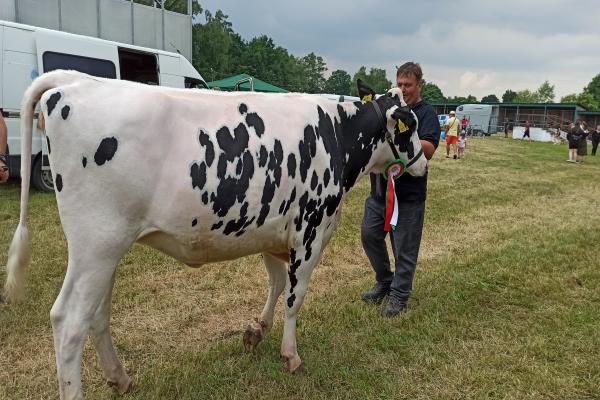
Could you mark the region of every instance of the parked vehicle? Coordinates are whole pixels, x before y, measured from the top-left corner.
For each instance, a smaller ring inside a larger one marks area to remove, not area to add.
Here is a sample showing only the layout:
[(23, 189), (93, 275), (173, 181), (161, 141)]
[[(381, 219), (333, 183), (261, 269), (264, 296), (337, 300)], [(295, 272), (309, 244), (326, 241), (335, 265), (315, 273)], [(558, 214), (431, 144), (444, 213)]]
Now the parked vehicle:
[(443, 128), (449, 118), (449, 115), (447, 114), (440, 114), (439, 116), (438, 114), (439, 125), (440, 123), (440, 128)]
[[(20, 176), (21, 143), (20, 128), (20, 106), (22, 97), (27, 87), (39, 74), (58, 69), (70, 69), (105, 78), (122, 79), (150, 84), (179, 88), (207, 88), (205, 81), (186, 58), (179, 54), (100, 39), (0, 20), (0, 107), (7, 116), (5, 120), (8, 128), (9, 168), (11, 178)], [(44, 191), (53, 191), (53, 181), (47, 157), (47, 142), (43, 138), (43, 132), (34, 127), (34, 134), (32, 146), (32, 184), (36, 189)]]
[(472, 135), (484, 135), (488, 136), (493, 133), (496, 133), (498, 119), (499, 109), (498, 105), (474, 104), (464, 104), (457, 107), (456, 112), (456, 117), (460, 120), (465, 116), (469, 121), (467, 128), (467, 134)]

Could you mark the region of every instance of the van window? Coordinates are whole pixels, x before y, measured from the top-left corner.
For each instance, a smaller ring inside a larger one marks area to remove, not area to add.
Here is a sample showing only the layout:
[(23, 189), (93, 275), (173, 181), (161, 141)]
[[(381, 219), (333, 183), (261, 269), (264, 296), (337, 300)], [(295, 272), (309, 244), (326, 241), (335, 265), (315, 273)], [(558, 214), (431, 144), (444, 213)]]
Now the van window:
[(108, 60), (99, 59), (69, 54), (46, 51), (42, 55), (44, 72), (60, 69), (68, 69), (75, 70), (95, 76), (106, 78), (116, 79), (116, 69), (114, 63)]
[(119, 48), (119, 58), (121, 79), (148, 84), (155, 85), (159, 85), (159, 80), (157, 56), (156, 54), (143, 52), (124, 48)]
[(185, 88), (189, 88), (193, 89), (197, 88), (199, 89), (208, 88), (208, 86), (201, 80), (189, 77), (185, 77)]

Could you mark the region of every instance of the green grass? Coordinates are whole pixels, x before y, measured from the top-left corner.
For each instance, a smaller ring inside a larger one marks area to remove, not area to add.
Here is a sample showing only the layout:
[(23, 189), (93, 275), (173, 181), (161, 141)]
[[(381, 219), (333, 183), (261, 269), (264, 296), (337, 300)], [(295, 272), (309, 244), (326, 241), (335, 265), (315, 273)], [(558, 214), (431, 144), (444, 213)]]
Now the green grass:
[[(365, 306), (359, 295), (373, 283), (373, 276), (360, 244), (359, 230), (368, 181), (364, 178), (344, 206), (342, 222), (314, 275), (298, 324), (299, 353), (304, 363), (297, 374), (287, 374), (278, 358), (282, 328), (280, 303), (274, 329), (254, 354), (244, 354), (240, 337), (248, 321), (259, 314), (266, 296), (266, 274), (258, 256), (191, 270), (154, 250), (135, 245), (121, 262), (113, 300), (113, 335), (118, 353), (137, 384), (129, 399), (567, 399), (600, 399), (600, 157), (587, 157), (583, 165), (566, 164), (566, 146), (491, 138), (469, 140), (466, 160), (445, 160), (442, 147), (431, 162), (425, 230), (409, 313), (392, 320), (379, 317), (380, 307)], [(68, 255), (53, 195), (31, 193), (29, 226), (32, 233), (33, 258), (27, 281), (27, 301), (18, 305), (0, 305), (0, 399), (44, 399), (57, 397), (52, 335), (48, 313), (62, 282)], [(18, 219), (19, 195), (16, 183), (0, 188), (0, 266), (5, 264), (8, 246)], [(83, 375), (87, 399), (116, 398), (104, 382), (90, 343), (86, 344)]]

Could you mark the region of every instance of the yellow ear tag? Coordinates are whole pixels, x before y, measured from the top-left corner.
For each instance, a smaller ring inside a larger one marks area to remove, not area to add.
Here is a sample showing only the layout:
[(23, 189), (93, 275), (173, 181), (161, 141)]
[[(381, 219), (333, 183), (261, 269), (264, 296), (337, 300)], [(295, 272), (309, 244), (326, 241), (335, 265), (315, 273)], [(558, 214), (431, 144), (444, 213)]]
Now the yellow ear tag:
[(369, 95), (365, 95), (362, 99), (362, 101), (367, 102), (371, 102), (372, 100), (372, 96), (370, 93)]
[(398, 120), (398, 127), (400, 132), (403, 133), (409, 130), (409, 128), (402, 122), (404, 121)]

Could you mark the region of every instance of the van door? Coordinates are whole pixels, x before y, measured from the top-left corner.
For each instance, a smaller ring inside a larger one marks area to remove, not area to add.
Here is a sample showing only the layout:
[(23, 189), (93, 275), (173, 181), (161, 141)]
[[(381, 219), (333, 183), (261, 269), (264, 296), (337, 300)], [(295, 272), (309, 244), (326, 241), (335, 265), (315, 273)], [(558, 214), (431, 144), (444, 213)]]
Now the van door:
[(99, 40), (55, 31), (37, 30), (35, 35), (38, 63), (40, 73), (47, 72), (57, 69), (72, 69), (92, 75), (107, 78), (120, 78), (118, 67), (119, 63), (117, 45)]

